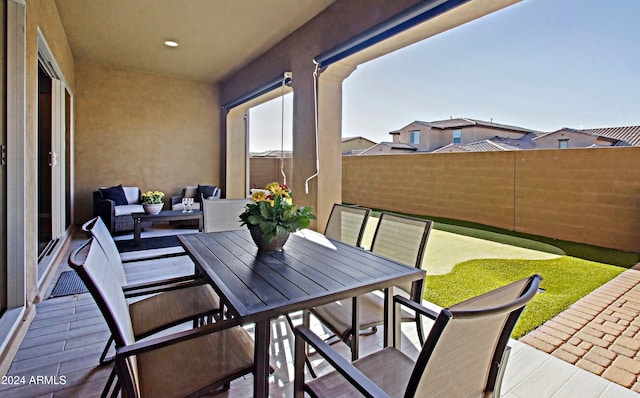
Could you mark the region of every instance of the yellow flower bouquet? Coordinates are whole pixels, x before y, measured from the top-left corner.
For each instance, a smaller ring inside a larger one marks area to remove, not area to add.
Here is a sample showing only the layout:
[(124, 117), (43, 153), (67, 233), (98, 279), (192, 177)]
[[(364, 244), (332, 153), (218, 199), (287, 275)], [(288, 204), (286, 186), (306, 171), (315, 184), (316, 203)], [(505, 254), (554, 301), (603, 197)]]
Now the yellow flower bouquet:
[(163, 200), (165, 195), (163, 192), (159, 191), (148, 191), (144, 193), (140, 197), (142, 205), (143, 204), (159, 204), (163, 203)]
[(252, 196), (252, 203), (247, 204), (244, 212), (239, 215), (243, 225), (247, 225), (251, 229), (252, 225), (260, 228), (264, 242), (269, 243), (277, 236), (281, 239), (285, 239), (289, 233), (305, 228), (309, 225), (310, 221), (317, 218), (313, 213), (313, 208), (308, 206), (302, 207), (298, 207), (292, 203), (292, 194), (290, 189), (286, 185), (273, 182), (265, 186), (265, 190), (255, 192)]

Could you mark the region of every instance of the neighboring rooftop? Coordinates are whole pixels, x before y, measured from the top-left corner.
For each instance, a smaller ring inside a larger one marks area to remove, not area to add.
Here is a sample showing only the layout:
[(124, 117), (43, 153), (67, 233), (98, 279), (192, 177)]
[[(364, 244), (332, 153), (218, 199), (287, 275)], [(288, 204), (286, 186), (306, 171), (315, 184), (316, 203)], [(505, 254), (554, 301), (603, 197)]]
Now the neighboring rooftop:
[(592, 135), (614, 139), (619, 141), (613, 145), (616, 146), (640, 146), (640, 126), (626, 126), (622, 127), (610, 127), (591, 129), (585, 129), (579, 130)]
[(495, 123), (492, 121), (489, 122), (470, 118), (454, 118), (430, 122), (418, 121), (413, 122), (434, 128), (443, 129), (452, 129), (475, 126), (481, 126), (514, 131), (520, 131), (526, 133), (537, 133), (536, 131), (522, 127), (503, 124)]
[(382, 147), (386, 147), (392, 150), (398, 150), (404, 152), (408, 151), (413, 152), (417, 150), (417, 148), (411, 144), (405, 143), (385, 142), (381, 142), (359, 153), (358, 155), (368, 155), (375, 154), (376, 150)]

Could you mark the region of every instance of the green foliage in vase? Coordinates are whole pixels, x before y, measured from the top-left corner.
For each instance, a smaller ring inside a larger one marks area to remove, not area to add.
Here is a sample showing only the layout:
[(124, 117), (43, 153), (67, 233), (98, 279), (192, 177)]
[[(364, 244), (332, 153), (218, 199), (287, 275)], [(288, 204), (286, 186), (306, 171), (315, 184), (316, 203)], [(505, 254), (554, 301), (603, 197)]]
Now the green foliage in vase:
[(163, 192), (159, 191), (147, 191), (141, 195), (140, 199), (143, 204), (159, 204), (163, 203), (163, 200), (165, 195)]
[(269, 243), (276, 235), (283, 237), (287, 234), (305, 228), (309, 225), (310, 221), (317, 218), (313, 213), (313, 208), (308, 206), (302, 207), (298, 207), (292, 203), (292, 194), (290, 189), (285, 185), (274, 182), (267, 185), (265, 189), (255, 192), (252, 196), (252, 203), (247, 204), (244, 212), (239, 215), (243, 225), (258, 226), (262, 232), (264, 241)]

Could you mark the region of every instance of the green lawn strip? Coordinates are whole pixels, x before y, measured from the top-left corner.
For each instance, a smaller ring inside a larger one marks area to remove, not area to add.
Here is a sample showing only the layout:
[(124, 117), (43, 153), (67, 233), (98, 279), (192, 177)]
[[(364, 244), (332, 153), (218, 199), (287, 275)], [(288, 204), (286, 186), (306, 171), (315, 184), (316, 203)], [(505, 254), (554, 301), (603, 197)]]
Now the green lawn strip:
[[(523, 233), (471, 222), (440, 217), (424, 216), (415, 216), (433, 220), (435, 229), (446, 231), (526, 248), (562, 255), (566, 255), (583, 259), (629, 268), (640, 262), (640, 253), (628, 252), (591, 245)], [(379, 211), (373, 211), (372, 216), (379, 217)]]
[(580, 259), (566, 256), (555, 259), (545, 260), (527, 260), (481, 259), (467, 261), (456, 265), (450, 273), (442, 275), (427, 275), (424, 299), (442, 307), (447, 307), (538, 272), (544, 278), (541, 285), (545, 292), (539, 294), (532, 300), (523, 313), (511, 337), (516, 339), (531, 331), (562, 311), (578, 300), (623, 272), (624, 268)]

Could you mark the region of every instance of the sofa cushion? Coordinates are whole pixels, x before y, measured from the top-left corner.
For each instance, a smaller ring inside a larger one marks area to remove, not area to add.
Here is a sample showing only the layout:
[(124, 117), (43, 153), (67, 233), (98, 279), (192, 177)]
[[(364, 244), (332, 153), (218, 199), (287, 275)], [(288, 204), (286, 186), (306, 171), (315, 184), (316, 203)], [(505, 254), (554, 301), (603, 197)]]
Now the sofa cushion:
[(186, 186), (184, 190), (184, 197), (189, 198), (195, 198), (197, 192), (198, 186)]
[(194, 200), (196, 202), (201, 202), (202, 198), (208, 199), (210, 197), (214, 195), (217, 188), (216, 186), (208, 185), (198, 185), (196, 193)]
[(144, 207), (140, 204), (132, 204), (128, 205), (114, 206), (114, 212), (115, 216), (129, 215), (133, 213), (140, 213), (144, 212)]
[(123, 205), (127, 205), (128, 203), (126, 195), (122, 185), (117, 185), (119, 186), (115, 186), (107, 188), (101, 188), (99, 189), (104, 200), (105, 199), (109, 199), (114, 201), (115, 206)]
[(139, 203), (139, 195), (140, 191), (138, 187), (123, 187), (123, 190), (125, 194), (127, 201), (128, 202), (124, 204), (135, 204)]

